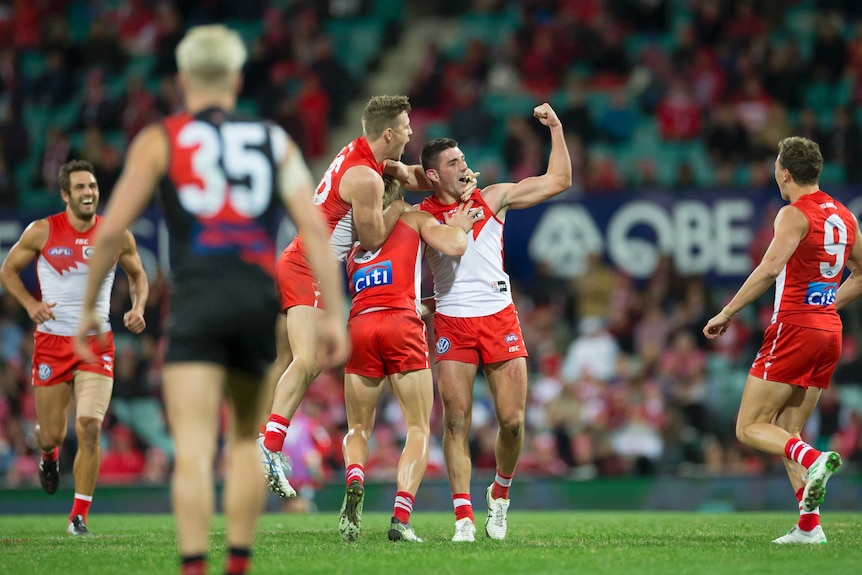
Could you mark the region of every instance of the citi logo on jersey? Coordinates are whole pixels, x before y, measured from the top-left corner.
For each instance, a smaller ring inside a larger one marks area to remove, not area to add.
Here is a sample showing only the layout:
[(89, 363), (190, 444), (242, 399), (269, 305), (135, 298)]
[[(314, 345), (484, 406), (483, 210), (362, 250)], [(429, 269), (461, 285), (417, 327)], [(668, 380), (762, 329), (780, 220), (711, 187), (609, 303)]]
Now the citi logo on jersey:
[(372, 265), (361, 268), (354, 273), (351, 278), (351, 283), (353, 287), (353, 293), (356, 294), (367, 288), (391, 285), (393, 280), (392, 267), (391, 261), (388, 260), (383, 262), (379, 262)]
[(838, 287), (838, 283), (818, 282), (811, 282), (808, 286), (806, 294), (805, 303), (809, 305), (820, 306), (827, 306), (834, 303)]

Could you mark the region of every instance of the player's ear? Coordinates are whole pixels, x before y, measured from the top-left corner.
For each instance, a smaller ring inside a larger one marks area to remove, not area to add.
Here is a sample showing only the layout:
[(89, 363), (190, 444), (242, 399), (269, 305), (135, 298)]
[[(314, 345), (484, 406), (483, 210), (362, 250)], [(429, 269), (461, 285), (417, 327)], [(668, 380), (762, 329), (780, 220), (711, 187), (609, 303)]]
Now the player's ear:
[(439, 176), (436, 170), (432, 169), (427, 169), (425, 173), (429, 180), (433, 182), (439, 182)]

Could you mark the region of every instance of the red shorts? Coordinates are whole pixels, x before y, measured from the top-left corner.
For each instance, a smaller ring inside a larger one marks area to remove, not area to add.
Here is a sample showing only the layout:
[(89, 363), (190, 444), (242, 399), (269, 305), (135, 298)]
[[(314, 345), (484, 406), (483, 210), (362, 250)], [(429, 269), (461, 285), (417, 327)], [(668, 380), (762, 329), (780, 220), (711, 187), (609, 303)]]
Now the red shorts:
[(347, 321), (351, 345), (351, 351), (345, 367), (345, 372), (375, 378), (381, 378), (388, 375), (430, 368), (427, 338), (425, 324), (412, 310), (384, 310), (359, 315)]
[(462, 318), (446, 316), (436, 312), (434, 320), (434, 327), (436, 340), (435, 349), (435, 361), (449, 360), (478, 365), (480, 360), (484, 364), (496, 363), (528, 355), (523, 339), (517, 313), (513, 303), (501, 311), (489, 316)]
[(289, 308), (300, 305), (318, 308), (323, 308), (319, 284), (301, 250), (285, 250), (280, 256), (276, 264), (276, 284), (281, 300), (281, 313), (286, 312)]
[(774, 323), (765, 330), (763, 342), (748, 374), (765, 380), (796, 385), (804, 388), (813, 387), (824, 389), (828, 387), (841, 354), (842, 344), (841, 331), (827, 331), (783, 323)]
[(34, 335), (34, 350), (31, 379), (33, 386), (51, 386), (72, 381), (75, 371), (84, 371), (99, 374), (113, 379), (114, 357), (114, 340), (112, 331), (104, 334), (104, 343), (100, 343), (96, 336), (90, 337), (90, 346), (97, 358), (97, 362), (91, 363), (85, 362), (77, 356), (73, 348), (73, 338), (69, 336), (59, 336), (36, 331)]

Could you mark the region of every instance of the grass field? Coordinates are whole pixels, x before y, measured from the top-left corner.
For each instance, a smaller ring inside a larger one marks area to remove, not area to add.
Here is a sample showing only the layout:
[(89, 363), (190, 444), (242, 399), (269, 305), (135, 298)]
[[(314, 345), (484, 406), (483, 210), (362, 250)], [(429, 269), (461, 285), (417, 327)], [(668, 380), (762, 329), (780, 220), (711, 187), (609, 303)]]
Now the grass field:
[[(509, 573), (554, 574), (777, 574), (800, 573), (859, 574), (862, 570), (862, 513), (824, 512), (824, 528), (830, 543), (816, 546), (778, 546), (769, 542), (796, 523), (793, 513), (740, 513), (718, 514), (631, 512), (510, 512), (509, 535), (503, 543), (480, 538), (475, 544), (451, 544), (453, 517), (449, 513), (416, 513), (411, 522), (425, 544), (392, 543), (387, 540), (388, 514), (366, 513), (360, 542), (348, 544), (341, 541), (335, 529), (337, 514), (321, 513), (307, 516), (270, 514), (263, 517), (254, 558), (253, 574), (440, 574), (463, 575)], [(44, 573), (121, 574), (174, 574), (178, 572), (172, 519), (165, 515), (91, 515), (89, 522), (93, 537), (77, 538), (64, 535), (66, 517), (56, 515), (0, 516), (0, 574), (25, 575)], [(211, 574), (221, 573), (224, 548), (224, 520), (219, 515), (212, 541)], [(483, 518), (477, 516), (478, 531), (482, 533)]]

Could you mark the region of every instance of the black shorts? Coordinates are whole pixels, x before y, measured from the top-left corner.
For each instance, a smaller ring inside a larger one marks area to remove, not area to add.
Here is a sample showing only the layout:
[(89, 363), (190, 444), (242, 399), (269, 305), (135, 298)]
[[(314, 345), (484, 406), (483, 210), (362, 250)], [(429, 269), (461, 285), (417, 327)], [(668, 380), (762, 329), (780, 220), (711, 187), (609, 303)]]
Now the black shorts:
[(262, 376), (276, 358), (275, 329), (279, 306), (272, 280), (260, 282), (234, 281), (223, 278), (210, 282), (194, 282), (198, 285), (173, 286), (167, 334), (169, 338), (165, 362), (202, 362), (213, 363), (255, 376)]

